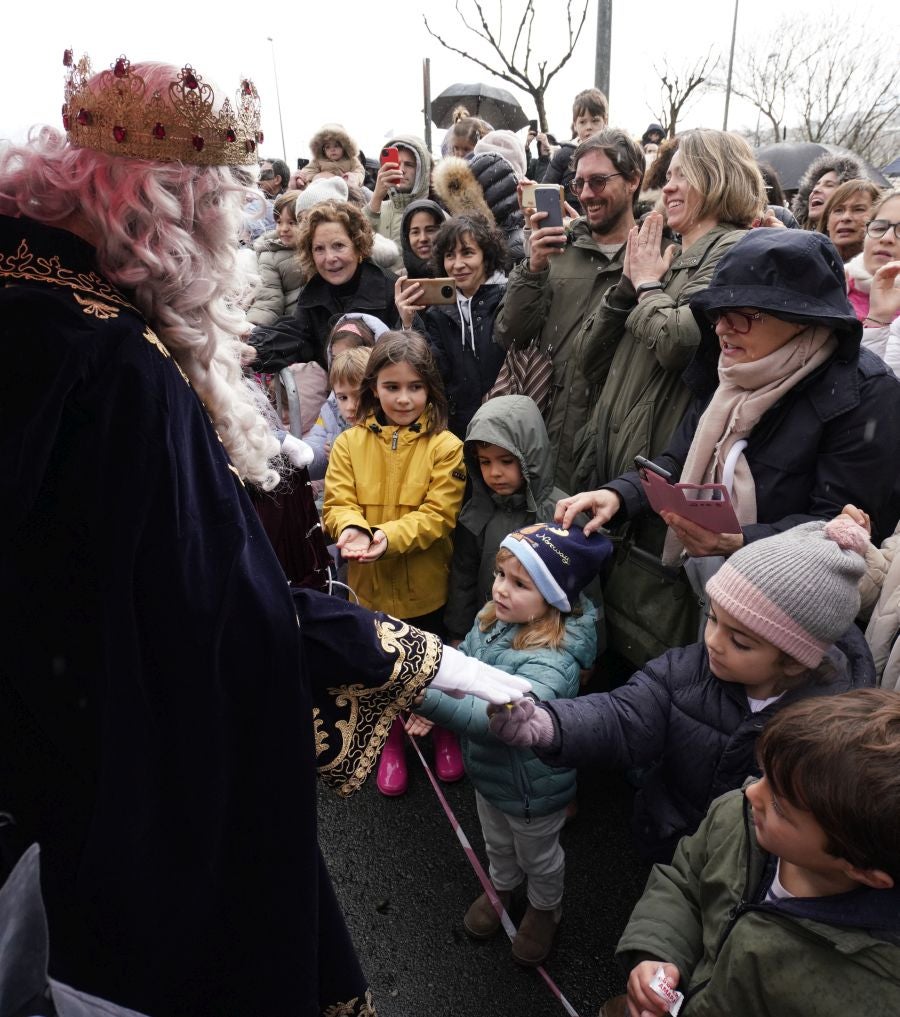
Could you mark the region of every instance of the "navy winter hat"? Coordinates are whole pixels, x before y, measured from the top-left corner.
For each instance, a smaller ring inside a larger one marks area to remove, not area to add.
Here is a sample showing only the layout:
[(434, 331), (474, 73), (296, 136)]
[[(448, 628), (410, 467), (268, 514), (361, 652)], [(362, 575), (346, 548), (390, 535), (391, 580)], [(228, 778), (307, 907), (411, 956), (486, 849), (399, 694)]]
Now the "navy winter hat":
[(709, 311), (741, 307), (752, 307), (788, 321), (828, 325), (836, 331), (860, 337), (863, 330), (848, 299), (843, 263), (835, 247), (825, 235), (808, 231), (774, 228), (757, 228), (750, 231), (722, 257), (707, 288), (689, 302), (696, 318)]
[(586, 537), (581, 528), (567, 529), (549, 524), (535, 524), (516, 531), (505, 537), (500, 546), (511, 552), (523, 566), (545, 600), (552, 606), (568, 614), (584, 588), (597, 574), (614, 550), (609, 538), (596, 532)]

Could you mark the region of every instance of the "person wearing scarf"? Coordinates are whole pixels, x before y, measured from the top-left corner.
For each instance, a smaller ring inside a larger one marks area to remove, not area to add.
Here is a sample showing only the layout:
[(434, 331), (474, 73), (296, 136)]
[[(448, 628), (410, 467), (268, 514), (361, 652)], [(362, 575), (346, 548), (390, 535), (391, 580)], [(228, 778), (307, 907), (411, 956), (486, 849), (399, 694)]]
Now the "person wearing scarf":
[[(684, 579), (680, 566), (686, 560), (728, 556), (745, 544), (814, 519), (829, 519), (854, 497), (863, 498), (877, 534), (891, 533), (900, 515), (900, 486), (895, 465), (900, 448), (900, 383), (874, 355), (860, 347), (861, 327), (846, 296), (842, 261), (830, 241), (821, 234), (768, 228), (752, 230), (723, 257), (708, 288), (693, 299), (690, 306), (703, 331), (700, 346), (683, 379), (696, 395), (666, 451), (654, 461), (678, 482), (694, 484), (730, 482), (732, 500), (742, 529), (739, 534), (717, 534), (669, 512), (663, 517), (669, 527), (659, 571), (671, 584)], [(592, 516), (585, 531), (632, 519), (650, 509), (637, 471), (620, 476), (603, 488), (560, 501), (555, 519), (567, 527), (581, 510)], [(660, 650), (678, 643), (670, 635), (685, 632), (685, 617), (696, 610), (695, 598), (686, 596), (657, 627)], [(726, 476), (730, 453), (740, 441), (747, 445), (731, 456), (733, 478)]]

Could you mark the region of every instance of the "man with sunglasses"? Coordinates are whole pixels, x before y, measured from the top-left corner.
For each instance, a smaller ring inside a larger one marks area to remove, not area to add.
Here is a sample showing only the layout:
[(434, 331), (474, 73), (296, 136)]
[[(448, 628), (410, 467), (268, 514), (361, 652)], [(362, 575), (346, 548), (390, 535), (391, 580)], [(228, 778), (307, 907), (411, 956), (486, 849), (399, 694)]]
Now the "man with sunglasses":
[(549, 355), (553, 364), (552, 397), (544, 416), (555, 458), (554, 484), (565, 490), (573, 490), (574, 437), (588, 418), (593, 388), (583, 378), (580, 362), (581, 342), (602, 295), (620, 279), (623, 266), (625, 242), (634, 223), (633, 203), (643, 180), (644, 160), (639, 147), (624, 131), (608, 127), (581, 143), (573, 154), (574, 178), (571, 186), (580, 199), (585, 214), (564, 227), (541, 227), (545, 213), (536, 213), (531, 217), (530, 255), (511, 272), (504, 302), (496, 319), (494, 338), (506, 348), (514, 344), (524, 348), (535, 341), (539, 349)]

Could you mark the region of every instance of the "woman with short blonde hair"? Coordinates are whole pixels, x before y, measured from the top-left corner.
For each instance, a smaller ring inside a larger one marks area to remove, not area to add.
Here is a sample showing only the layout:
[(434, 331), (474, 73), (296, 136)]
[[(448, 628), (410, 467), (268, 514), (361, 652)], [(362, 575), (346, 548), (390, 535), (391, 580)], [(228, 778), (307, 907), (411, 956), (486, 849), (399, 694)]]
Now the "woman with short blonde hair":
[(678, 136), (677, 150), (680, 154), (680, 164), (685, 180), (702, 197), (696, 212), (697, 219), (711, 218), (746, 228), (763, 213), (766, 205), (766, 192), (763, 178), (749, 145), (741, 135), (712, 129), (696, 129)]

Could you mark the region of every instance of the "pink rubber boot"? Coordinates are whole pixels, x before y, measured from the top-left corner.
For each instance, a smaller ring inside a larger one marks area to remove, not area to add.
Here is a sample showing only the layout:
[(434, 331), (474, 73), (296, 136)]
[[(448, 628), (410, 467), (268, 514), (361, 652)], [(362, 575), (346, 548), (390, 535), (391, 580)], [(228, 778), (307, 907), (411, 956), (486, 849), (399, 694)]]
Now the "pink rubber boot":
[(405, 753), (405, 737), (403, 720), (399, 716), (394, 719), (379, 761), (376, 783), (379, 791), (386, 796), (400, 796), (406, 793), (408, 781)]
[(435, 725), (431, 732), (434, 749), (435, 767), (438, 778), (445, 782), (454, 782), (460, 780), (464, 775), (464, 766), (460, 746), (456, 735), (452, 732), (439, 726)]

